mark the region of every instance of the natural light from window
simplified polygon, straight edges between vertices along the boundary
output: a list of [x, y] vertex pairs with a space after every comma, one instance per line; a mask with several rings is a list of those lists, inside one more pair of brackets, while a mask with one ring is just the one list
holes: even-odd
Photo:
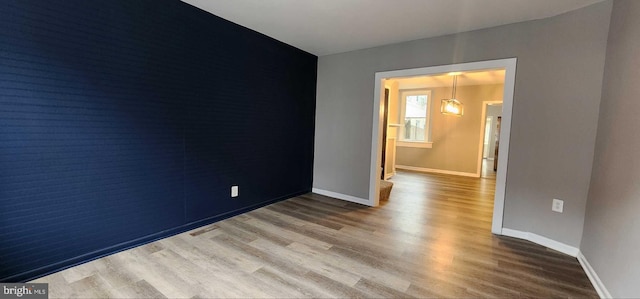
[[427, 103], [428, 95], [413, 95], [406, 97], [405, 114], [404, 122], [403, 139], [405, 141], [425, 141], [425, 134], [427, 115]]
[[412, 91], [405, 91], [401, 92], [401, 119], [399, 136], [401, 142], [406, 142], [416, 144], [421, 144], [430, 142], [429, 138], [430, 134], [429, 133], [431, 102], [431, 90], [414, 90]]

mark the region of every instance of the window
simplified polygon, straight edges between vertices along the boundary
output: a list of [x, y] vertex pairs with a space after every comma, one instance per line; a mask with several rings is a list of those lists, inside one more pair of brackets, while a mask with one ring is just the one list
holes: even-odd
[[401, 91], [400, 128], [399, 137], [400, 141], [399, 146], [418, 147], [431, 147], [430, 132], [431, 90], [414, 90], [412, 91]]

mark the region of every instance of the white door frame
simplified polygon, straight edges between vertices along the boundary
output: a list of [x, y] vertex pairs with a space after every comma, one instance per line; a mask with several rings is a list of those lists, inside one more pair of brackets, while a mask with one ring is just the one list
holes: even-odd
[[501, 153], [498, 158], [498, 169], [497, 173], [492, 226], [492, 233], [501, 235], [502, 231], [507, 173], [512, 109], [515, 84], [515, 78], [517, 59], [513, 58], [503, 59], [446, 65], [400, 70], [379, 72], [375, 72], [374, 105], [372, 123], [372, 134], [369, 196], [366, 204], [372, 206], [379, 206], [379, 193], [380, 183], [382, 143], [382, 137], [383, 113], [381, 97], [384, 93], [383, 79], [431, 75], [453, 72], [459, 72], [492, 69], [506, 69], [505, 76], [503, 99], [503, 111], [501, 123]]
[[482, 177], [482, 165], [484, 148], [484, 144], [486, 125], [486, 117], [487, 108], [489, 104], [502, 104], [502, 101], [483, 101], [482, 108], [481, 120], [480, 131], [480, 139], [478, 156], [477, 169], [477, 177]]

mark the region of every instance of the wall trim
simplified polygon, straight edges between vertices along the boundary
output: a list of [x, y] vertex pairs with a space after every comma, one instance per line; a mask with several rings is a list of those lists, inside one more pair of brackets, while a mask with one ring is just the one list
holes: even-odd
[[613, 298], [603, 283], [582, 252], [578, 252], [578, 257], [577, 255], [578, 260], [588, 277], [601, 299], [602, 298]]
[[335, 192], [321, 189], [317, 188], [312, 188], [312, 192], [315, 193], [322, 195], [339, 199], [356, 203], [369, 206], [372, 206], [369, 200], [353, 196]]
[[575, 247], [553, 240], [543, 236], [538, 235], [534, 233], [526, 232], [506, 228], [502, 228], [502, 235], [522, 239], [527, 240], [532, 242], [546, 247], [574, 257], [577, 257], [579, 253], [579, 249]]
[[433, 142], [414, 142], [402, 141], [398, 141], [397, 146], [400, 147], [419, 148], [432, 148]]
[[498, 158], [498, 168], [496, 176], [496, 184], [491, 232], [495, 234], [500, 234], [503, 226], [504, 211], [506, 188], [506, 178], [508, 166], [510, 142], [512, 109], [514, 97], [517, 57], [500, 59], [480, 61], [397, 70], [376, 72], [375, 77], [372, 120], [371, 151], [369, 171], [369, 184], [368, 205], [375, 206], [379, 205], [380, 172], [381, 174], [382, 137], [384, 112], [381, 106], [381, 100], [384, 93], [384, 80], [389, 78], [406, 77], [439, 74], [450, 72], [505, 68], [505, 76], [503, 98], [503, 106], [501, 132], [501, 153]]
[[479, 174], [475, 173], [465, 172], [452, 171], [448, 170], [444, 170], [428, 168], [410, 166], [402, 165], [396, 165], [396, 169], [401, 169], [421, 172], [430, 173], [436, 173], [454, 175], [479, 178]]
[[532, 242], [560, 252], [571, 256], [576, 257], [589, 279], [591, 283], [601, 298], [613, 298], [597, 274], [581, 251], [577, 248], [530, 232], [525, 232], [513, 229], [503, 228], [502, 231], [502, 235], [530, 241]]

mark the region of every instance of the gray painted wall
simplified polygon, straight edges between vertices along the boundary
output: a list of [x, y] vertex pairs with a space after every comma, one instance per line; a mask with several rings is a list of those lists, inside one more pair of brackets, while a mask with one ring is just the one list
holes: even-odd
[[[374, 83], [375, 72], [514, 57], [518, 58], [505, 208], [504, 227], [531, 232], [577, 247], [581, 240], [593, 155], [611, 6], [611, 2], [604, 2], [554, 17], [459, 34], [421, 40], [321, 57], [318, 62], [318, 71], [314, 171], [314, 187], [361, 198], [368, 198]], [[565, 213], [561, 214], [551, 212], [551, 201], [553, 197], [565, 199]]]
[[581, 250], [614, 298], [640, 298], [640, 260], [638, 256], [640, 245], [640, 220], [637, 215], [640, 210], [640, 160], [637, 156], [640, 152], [640, 85], [638, 81], [640, 74], [640, 1], [615, 1], [611, 20], [602, 97], [593, 170], [585, 220], [583, 239], [581, 246]]

